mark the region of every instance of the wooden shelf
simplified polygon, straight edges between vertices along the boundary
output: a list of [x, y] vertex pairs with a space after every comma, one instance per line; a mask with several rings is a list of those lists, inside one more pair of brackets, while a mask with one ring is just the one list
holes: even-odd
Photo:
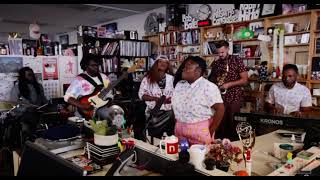
[[320, 54], [315, 54], [311, 57], [320, 57]]
[[179, 46], [179, 44], [173, 44], [171, 45], [159, 45], [162, 47], [166, 47], [175, 46]]
[[320, 30], [315, 30], [314, 33], [320, 33]]
[[215, 40], [212, 38], [206, 38], [206, 41], [209, 42], [215, 42], [224, 41], [222, 40]]
[[310, 80], [310, 83], [315, 84], [320, 84], [320, 80]]
[[320, 95], [311, 95], [314, 97], [320, 98]]
[[[296, 47], [305, 46], [309, 46], [309, 43], [302, 43], [298, 44], [286, 45], [283, 46], [286, 47]], [[273, 48], [273, 46], [268, 46], [269, 48]], [[278, 46], [278, 48], [279, 48], [279, 47]]]
[[146, 35], [141, 38], [147, 38], [152, 37], [159, 36], [159, 34], [155, 34], [151, 35]]
[[311, 10], [308, 10], [303, 12], [297, 13], [295, 13], [283, 15], [274, 16], [266, 18], [266, 19], [273, 20], [285, 18], [287, 18], [291, 17], [304, 15], [311, 14]]
[[201, 55], [199, 56], [205, 57], [209, 57], [218, 56], [218, 54], [210, 54], [208, 55]]
[[200, 52], [181, 52], [179, 53], [186, 54], [200, 54]]
[[257, 41], [261, 41], [256, 38], [251, 38], [253, 39], [249, 39], [237, 40], [233, 40], [233, 43], [239, 43], [244, 42]]
[[220, 28], [227, 25], [231, 25], [229, 24], [221, 24], [219, 25], [215, 25], [207, 26], [203, 27], [203, 29], [207, 29], [216, 28]]
[[188, 45], [179, 45], [183, 47], [190, 46], [200, 46], [202, 44], [190, 44]]
[[308, 33], [310, 33], [310, 31], [302, 31], [300, 32], [296, 32], [288, 33], [284, 33], [284, 36], [297, 35]]
[[200, 28], [195, 28], [193, 29], [181, 30], [178, 32], [187, 32], [195, 30], [200, 30]]
[[257, 19], [246, 21], [237, 22], [231, 23], [228, 25], [233, 24], [231, 25], [236, 25], [244, 23], [248, 23], [255, 22], [264, 21], [264, 18], [261, 18]]
[[244, 57], [241, 59], [261, 59], [261, 57]]

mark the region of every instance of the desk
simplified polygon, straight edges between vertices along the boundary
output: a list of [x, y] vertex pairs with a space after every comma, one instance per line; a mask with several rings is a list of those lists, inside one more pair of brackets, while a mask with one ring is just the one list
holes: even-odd
[[[143, 150], [149, 152], [158, 156], [165, 159], [175, 161], [173, 160], [177, 160], [170, 157], [169, 157], [164, 154], [160, 153], [159, 148], [155, 146], [136, 139], [130, 138], [126, 139], [135, 141], [135, 146], [138, 147]], [[202, 169], [195, 169], [199, 172], [203, 173], [204, 175], [221, 176], [228, 176], [233, 175], [217, 169], [210, 171], [209, 171], [204, 168], [200, 168]], [[84, 150], [80, 149], [81, 150], [74, 150], [66, 153], [58, 154], [62, 157], [65, 158], [69, 158], [77, 155], [84, 154]], [[108, 171], [112, 165], [113, 164], [109, 164], [109, 165], [104, 166], [102, 171], [100, 171], [94, 174], [91, 175], [93, 176], [104, 176]], [[146, 171], [139, 171], [137, 175], [142, 175], [147, 174], [151, 176], [154, 175], [160, 175], [156, 173], [151, 173], [145, 170]], [[158, 142], [158, 140], [155, 140], [155, 142]]]
[[[283, 132], [291, 132], [289, 131], [282, 130], [278, 130], [271, 133], [256, 137], [256, 142], [253, 148], [252, 161], [253, 159], [252, 166], [252, 170], [253, 174], [262, 176], [267, 175], [275, 170], [267, 163], [279, 163], [279, 160], [269, 155], [265, 154], [261, 152], [266, 152], [273, 153], [274, 149], [274, 143], [287, 143], [289, 139], [281, 139], [276, 133]], [[233, 163], [228, 173], [226, 173], [217, 169], [213, 170], [214, 171], [209, 171], [204, 168], [197, 169], [207, 175], [220, 176], [228, 176], [233, 175], [234, 172], [241, 169], [245, 169], [243, 161], [238, 168]], [[171, 159], [158, 151], [156, 150], [159, 149], [155, 146], [136, 139], [131, 139], [135, 141], [136, 145], [140, 147], [147, 151], [156, 152], [156, 154], [164, 158]], [[63, 157], [67, 158], [84, 153], [84, 150], [77, 150], [65, 153], [59, 155]], [[108, 170], [112, 165], [105, 165], [104, 170], [92, 175], [97, 176], [105, 175]], [[239, 147], [243, 147], [240, 141], [236, 141], [231, 144], [233, 144]], [[159, 141], [158, 139], [155, 139], [155, 144], [157, 145]]]
[[[275, 170], [268, 164], [273, 163], [280, 163], [280, 161], [274, 157], [271, 156], [263, 153], [262, 152], [274, 153], [274, 144], [272, 143], [288, 143], [288, 139], [281, 139], [277, 134], [277, 133], [282, 132], [289, 132], [291, 131], [282, 130], [278, 130], [264, 135], [258, 136], [256, 137], [255, 144], [252, 150], [252, 173], [260, 176], [264, 176], [269, 174]], [[234, 141], [236, 142], [232, 142], [232, 144], [242, 148], [242, 143], [239, 141]], [[236, 169], [236, 167], [232, 166], [231, 167], [230, 173], [234, 173]], [[245, 169], [244, 164], [245, 163], [241, 163], [239, 169]]]
[[[272, 143], [287, 143], [289, 139], [281, 139], [276, 133], [283, 132], [283, 130], [278, 130], [271, 133], [256, 137], [256, 142], [252, 152], [252, 169], [253, 175], [267, 175], [273, 172], [275, 170], [270, 166], [265, 164], [272, 163], [278, 163], [279, 160], [271, 156], [265, 154], [260, 152], [269, 152], [269, 153], [273, 152], [273, 148], [274, 144]], [[145, 151], [153, 153], [162, 158], [169, 160], [175, 160], [161, 153], [156, 146], [146, 143], [142, 141], [131, 138], [128, 138], [135, 141], [136, 146]], [[232, 164], [228, 173], [222, 171], [217, 169], [210, 171], [206, 170], [205, 168], [197, 169], [196, 170], [206, 175], [219, 176], [232, 176], [235, 171], [238, 170], [245, 169], [242, 162], [239, 168], [236, 167]], [[83, 149], [79, 149], [60, 154], [58, 155], [64, 158], [68, 158], [85, 153]], [[104, 176], [109, 169], [113, 165], [109, 164], [109, 165], [104, 166], [102, 171], [92, 174], [92, 176]], [[242, 147], [241, 141], [234, 141], [233, 144], [237, 146]], [[14, 167], [19, 167], [16, 163]], [[142, 174], [147, 172], [138, 172]], [[151, 175], [157, 175], [155, 174], [148, 174]], [[135, 175], [140, 175], [139, 173]], [[284, 131], [287, 132], [289, 131]]]

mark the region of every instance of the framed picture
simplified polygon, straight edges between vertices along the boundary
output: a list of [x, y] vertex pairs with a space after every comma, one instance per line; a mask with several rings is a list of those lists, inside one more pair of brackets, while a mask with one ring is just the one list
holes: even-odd
[[68, 34], [63, 35], [59, 36], [60, 44], [63, 45], [68, 45], [69, 43], [69, 38]]
[[261, 4], [262, 8], [261, 6], [260, 17], [261, 18], [266, 17], [273, 16], [277, 15], [281, 13], [282, 7], [280, 7], [281, 5], [281, 3], [279, 7], [279, 4]]
[[295, 60], [294, 64], [303, 65], [307, 64], [308, 62], [308, 51], [299, 51], [295, 52]]
[[103, 25], [100, 27], [105, 27], [106, 28], [106, 32], [109, 33], [115, 33], [115, 32], [117, 29], [117, 23], [111, 23], [109, 24]]

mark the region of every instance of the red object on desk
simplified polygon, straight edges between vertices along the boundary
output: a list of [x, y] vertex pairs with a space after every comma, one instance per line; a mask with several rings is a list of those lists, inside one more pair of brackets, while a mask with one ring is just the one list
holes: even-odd
[[246, 159], [247, 161], [251, 160], [251, 150], [249, 148], [246, 152]]

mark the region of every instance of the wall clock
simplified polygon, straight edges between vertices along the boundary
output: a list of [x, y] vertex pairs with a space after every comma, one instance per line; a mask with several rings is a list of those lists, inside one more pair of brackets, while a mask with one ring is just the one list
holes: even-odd
[[202, 4], [204, 5], [201, 5], [197, 11], [197, 13], [199, 20], [203, 21], [204, 20], [208, 19], [211, 15], [212, 12], [211, 9], [210, 5], [206, 4]]

